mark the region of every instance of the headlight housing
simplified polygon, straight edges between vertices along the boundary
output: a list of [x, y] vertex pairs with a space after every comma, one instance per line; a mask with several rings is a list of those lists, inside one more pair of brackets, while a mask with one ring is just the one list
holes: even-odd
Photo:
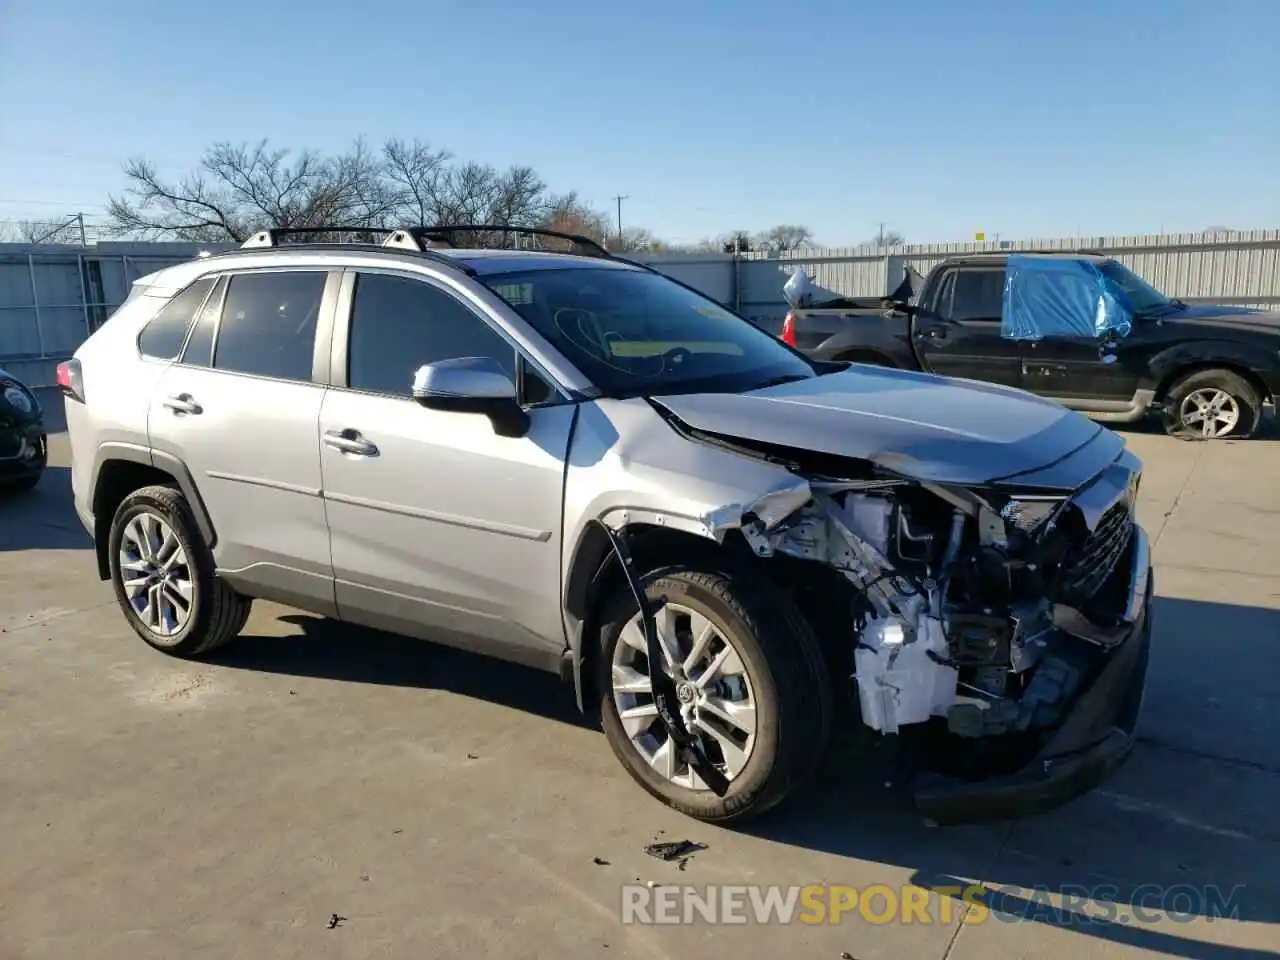
[[999, 509], [999, 515], [1005, 523], [1029, 535], [1041, 532], [1067, 503], [1067, 496], [1053, 496], [1029, 495], [1010, 497]]
[[20, 415], [27, 416], [39, 413], [40, 409], [39, 404], [34, 395], [22, 385], [15, 380], [0, 380], [0, 399]]

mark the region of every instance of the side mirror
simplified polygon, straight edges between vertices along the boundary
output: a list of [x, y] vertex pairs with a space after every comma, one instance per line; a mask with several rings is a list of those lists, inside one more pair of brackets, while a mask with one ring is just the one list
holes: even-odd
[[412, 395], [417, 402], [428, 409], [450, 412], [481, 414], [488, 417], [496, 434], [506, 437], [521, 437], [527, 434], [530, 423], [529, 418], [518, 402], [515, 384], [495, 361], [488, 358], [470, 357], [442, 361], [421, 366], [415, 373], [412, 388]]

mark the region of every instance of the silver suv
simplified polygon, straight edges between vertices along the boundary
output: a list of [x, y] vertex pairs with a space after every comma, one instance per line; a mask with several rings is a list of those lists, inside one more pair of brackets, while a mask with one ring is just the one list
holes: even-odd
[[[72, 449], [75, 504], [130, 625], [151, 647], [179, 657], [202, 657], [237, 636], [256, 597], [391, 632], [466, 647], [562, 674], [599, 719], [614, 753], [645, 790], [693, 817], [724, 822], [763, 812], [789, 794], [825, 757], [833, 728], [864, 732], [873, 746], [857, 763], [884, 764], [923, 814], [939, 822], [1002, 817], [1048, 807], [1089, 788], [1128, 755], [1141, 702], [1149, 643], [1152, 580], [1147, 538], [1132, 516], [1141, 467], [1116, 434], [1055, 404], [1017, 390], [897, 370], [811, 360], [694, 290], [575, 236], [477, 227], [394, 230], [380, 243], [289, 242], [296, 231], [264, 231], [238, 250], [171, 267], [137, 281], [127, 302], [59, 370]], [[533, 243], [573, 242], [573, 252], [481, 248], [514, 233]]]

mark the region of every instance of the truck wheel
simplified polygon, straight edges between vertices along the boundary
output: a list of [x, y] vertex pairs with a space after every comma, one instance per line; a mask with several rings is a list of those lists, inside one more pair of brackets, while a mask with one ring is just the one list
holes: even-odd
[[708, 754], [730, 781], [727, 796], [717, 797], [678, 756], [658, 715], [652, 696], [644, 636], [636, 603], [625, 586], [607, 603], [602, 619], [601, 654], [597, 659], [602, 724], [611, 748], [632, 777], [653, 796], [691, 817], [710, 822], [741, 820], [760, 814], [779, 803], [815, 770], [827, 752], [832, 712], [831, 685], [816, 638], [790, 599], [767, 582], [749, 575], [717, 573], [687, 567], [668, 570], [647, 585], [647, 595], [655, 605], [659, 637], [672, 658], [685, 724], [700, 736]]
[[1246, 380], [1232, 371], [1221, 369], [1207, 369], [1184, 375], [1172, 384], [1165, 397], [1162, 410], [1165, 431], [1170, 435], [1184, 439], [1243, 439], [1253, 436], [1261, 422], [1262, 400], [1257, 390]]
[[119, 604], [134, 631], [152, 647], [174, 657], [197, 658], [236, 638], [248, 618], [252, 601], [239, 595], [215, 575], [212, 553], [201, 538], [190, 508], [183, 494], [170, 486], [144, 486], [126, 497], [115, 513], [109, 535], [110, 578]]

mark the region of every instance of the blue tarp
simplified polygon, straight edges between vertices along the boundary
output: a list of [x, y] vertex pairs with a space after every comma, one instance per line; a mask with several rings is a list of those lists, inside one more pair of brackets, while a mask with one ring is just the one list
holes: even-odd
[[1001, 336], [1009, 340], [1032, 341], [1054, 336], [1096, 339], [1127, 336], [1131, 328], [1133, 312], [1121, 290], [1093, 263], [1087, 260], [1009, 255], [1003, 297]]

